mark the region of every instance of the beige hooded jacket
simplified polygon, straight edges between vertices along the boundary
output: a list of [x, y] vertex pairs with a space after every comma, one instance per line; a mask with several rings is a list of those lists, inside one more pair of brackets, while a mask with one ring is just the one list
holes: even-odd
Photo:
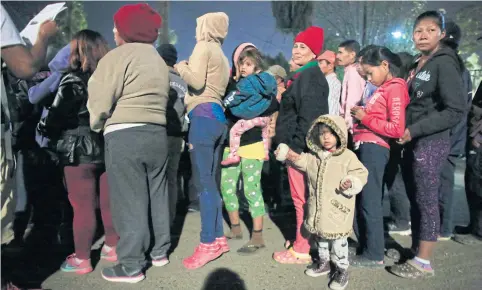
[[229, 79], [229, 64], [227, 59], [222, 50], [221, 46], [228, 32], [229, 18], [225, 13], [219, 12], [215, 13], [209, 13], [197, 18], [196, 37], [197, 43], [189, 59], [189, 62], [181, 62], [175, 66], [181, 77], [189, 86], [189, 92], [186, 96], [185, 103], [188, 113], [199, 104], [213, 102], [222, 105], [221, 100], [224, 95]]
[[[343, 117], [330, 115], [324, 115], [315, 120], [307, 135], [307, 144], [311, 152], [302, 154], [297, 158], [293, 158], [291, 154], [287, 154], [291, 165], [301, 171], [306, 172], [309, 190], [307, 213], [304, 225], [309, 232], [326, 239], [337, 239], [349, 236], [352, 232], [355, 204], [355, 197], [363, 188], [367, 181], [368, 171], [353, 152], [347, 149], [347, 127]], [[336, 151], [331, 153], [322, 149], [319, 140], [319, 131], [318, 127], [322, 122], [331, 128], [339, 138], [341, 144]], [[349, 179], [353, 185], [341, 193], [339, 185]], [[286, 155], [287, 150], [280, 149], [278, 156], [279, 161], [283, 159], [280, 155]]]

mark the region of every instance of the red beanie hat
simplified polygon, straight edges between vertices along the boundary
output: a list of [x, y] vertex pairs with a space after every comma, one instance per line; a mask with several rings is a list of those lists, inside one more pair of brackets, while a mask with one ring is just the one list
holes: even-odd
[[162, 19], [160, 15], [147, 4], [141, 3], [142, 4], [126, 5], [122, 6], [116, 13], [114, 16], [114, 23], [117, 30], [122, 39], [127, 42], [153, 43], [158, 38], [158, 31], [160, 28], [162, 23]]
[[306, 29], [298, 34], [295, 39], [294, 42], [299, 42], [303, 43], [309, 47], [313, 53], [317, 56], [321, 53], [323, 47], [324, 37], [324, 29], [316, 26], [311, 26]]

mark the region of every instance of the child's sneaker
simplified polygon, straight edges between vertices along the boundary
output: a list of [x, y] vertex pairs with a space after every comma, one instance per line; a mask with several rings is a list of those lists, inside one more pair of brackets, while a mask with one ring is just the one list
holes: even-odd
[[225, 253], [230, 251], [230, 250], [229, 246], [227, 242], [227, 238], [224, 236], [222, 237], [216, 238], [216, 242], [221, 248], [222, 253]]
[[234, 156], [230, 154], [229, 155], [225, 160], [224, 159], [221, 163], [222, 166], [227, 166], [239, 163], [241, 159], [240, 158], [238, 155]]
[[162, 267], [170, 263], [169, 258], [168, 260], [167, 256], [163, 256], [161, 257], [152, 257], [152, 265], [156, 267]]
[[193, 255], [183, 260], [183, 265], [188, 269], [197, 269], [214, 260], [221, 256], [223, 253], [220, 246], [217, 242], [214, 242], [209, 244], [205, 244], [201, 243], [200, 245], [196, 247]]
[[106, 260], [112, 262], [116, 262], [117, 260], [116, 248], [114, 247], [110, 247], [106, 245], [105, 244], [102, 248], [101, 253], [101, 259]]
[[90, 259], [83, 260], [77, 258], [75, 253], [66, 258], [60, 269], [64, 272], [73, 272], [77, 274], [86, 274], [92, 272], [93, 270]]
[[348, 273], [346, 269], [337, 268], [336, 272], [333, 274], [332, 279], [329, 285], [330, 289], [335, 290], [341, 290], [345, 289], [348, 284]]
[[305, 270], [305, 274], [311, 277], [319, 277], [327, 274], [330, 273], [331, 270], [330, 263], [329, 261], [322, 261], [324, 260], [317, 262], [309, 266], [307, 270]]

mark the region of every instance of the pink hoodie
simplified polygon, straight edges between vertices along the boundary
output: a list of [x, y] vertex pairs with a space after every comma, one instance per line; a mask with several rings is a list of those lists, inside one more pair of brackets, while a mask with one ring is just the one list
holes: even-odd
[[352, 64], [344, 68], [344, 76], [342, 85], [341, 102], [340, 115], [345, 119], [348, 128], [350, 132], [352, 132], [353, 124], [353, 119], [350, 113], [350, 110], [359, 103], [363, 95], [364, 90], [366, 85], [366, 81], [360, 76], [356, 69], [356, 64]]

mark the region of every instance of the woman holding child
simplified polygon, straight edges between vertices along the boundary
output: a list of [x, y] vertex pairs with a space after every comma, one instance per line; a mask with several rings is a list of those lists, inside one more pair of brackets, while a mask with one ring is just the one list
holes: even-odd
[[226, 236], [231, 239], [243, 239], [240, 223], [239, 210], [239, 204], [237, 196], [237, 187], [241, 174], [243, 177], [244, 193], [248, 202], [251, 215], [253, 219], [253, 232], [250, 241], [237, 251], [240, 255], [246, 255], [253, 254], [265, 246], [262, 235], [265, 206], [261, 189], [261, 173], [264, 161], [267, 157], [269, 142], [268, 132], [271, 115], [277, 111], [279, 104], [276, 98], [277, 94], [277, 84], [275, 78], [267, 72], [263, 72], [264, 68], [263, 61], [260, 53], [252, 43], [243, 43], [236, 48], [233, 54], [232, 76], [226, 91], [227, 95], [224, 100], [228, 125], [230, 129], [229, 140], [230, 146], [226, 148], [222, 165], [227, 166], [222, 169], [221, 184], [221, 191], [226, 209], [228, 213], [231, 225], [231, 232]]

